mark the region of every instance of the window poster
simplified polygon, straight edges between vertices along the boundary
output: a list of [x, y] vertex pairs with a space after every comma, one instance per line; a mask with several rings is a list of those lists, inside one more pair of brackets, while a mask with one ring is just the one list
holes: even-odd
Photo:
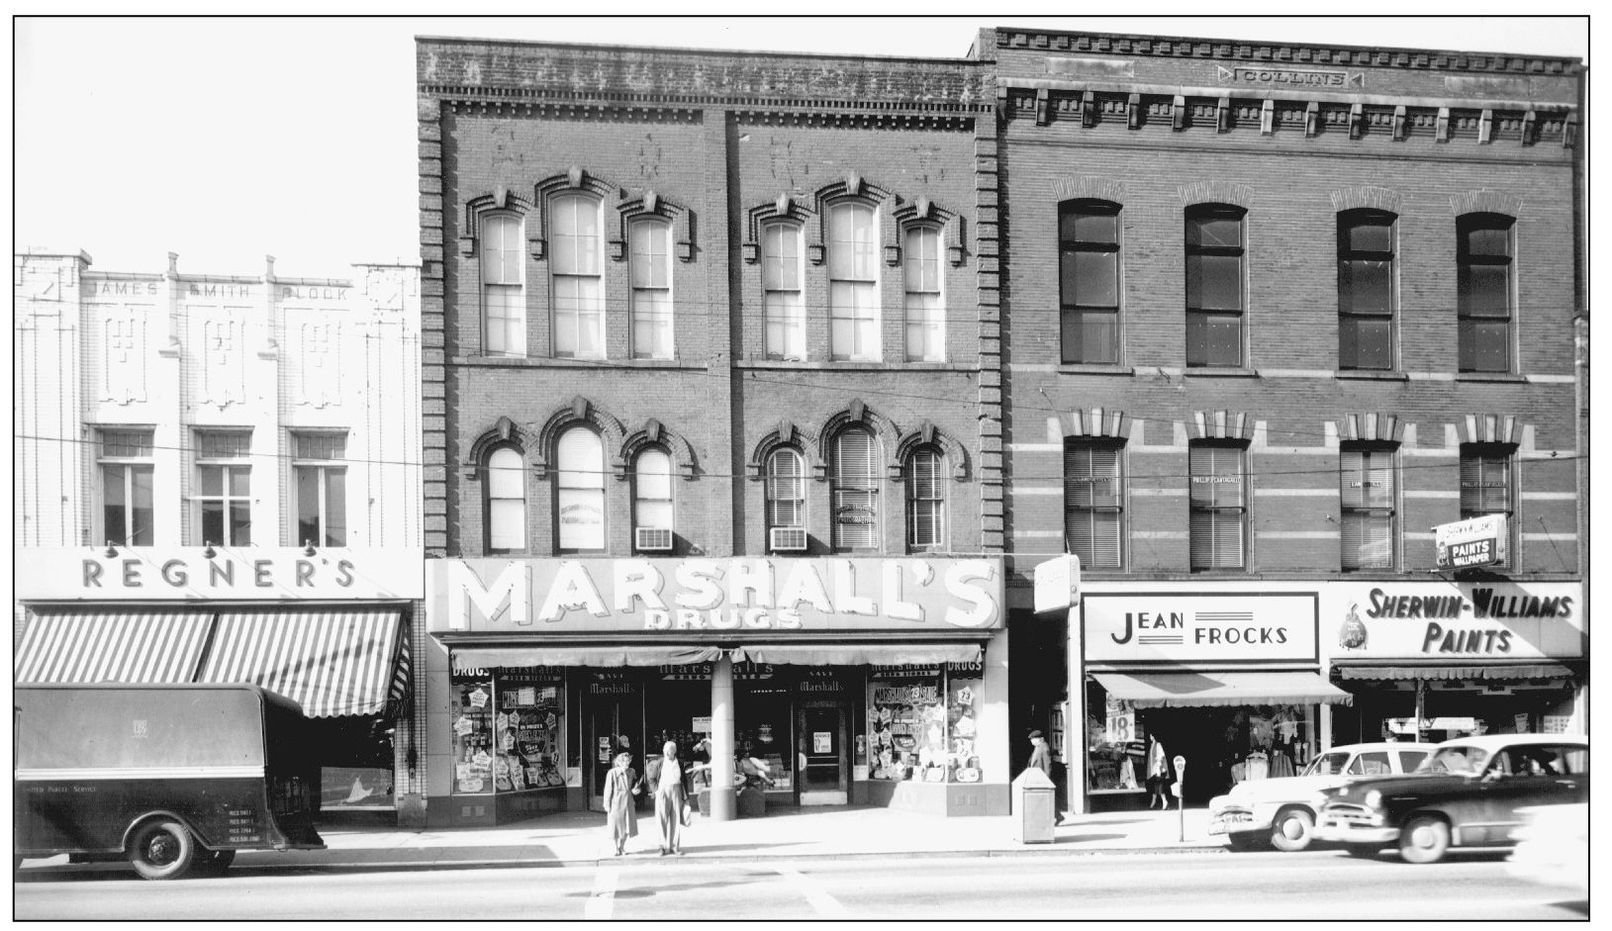
[[947, 720], [949, 739], [946, 756], [948, 780], [963, 783], [981, 782], [983, 774], [977, 744], [977, 707], [983, 684], [980, 678], [953, 678], [948, 681]]
[[868, 760], [870, 778], [907, 781], [945, 782], [948, 774], [947, 711], [939, 676], [924, 676], [920, 678], [871, 680], [869, 685]]

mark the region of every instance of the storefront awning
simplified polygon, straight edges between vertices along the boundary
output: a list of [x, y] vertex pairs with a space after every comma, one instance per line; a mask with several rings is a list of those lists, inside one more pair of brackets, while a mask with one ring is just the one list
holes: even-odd
[[251, 682], [298, 702], [310, 718], [373, 714], [382, 710], [389, 699], [402, 698], [408, 683], [408, 655], [400, 612], [389, 610], [306, 610], [286, 609], [220, 612], [211, 648], [197, 677], [198, 682]]
[[784, 665], [934, 665], [944, 663], [977, 663], [982, 659], [983, 649], [977, 642], [935, 644], [921, 643], [831, 644], [746, 645], [733, 650], [733, 660]]
[[596, 646], [483, 647], [454, 647], [452, 653], [454, 670], [494, 667], [561, 666], [605, 668], [631, 666], [681, 665], [715, 661], [723, 650], [715, 646], [600, 645]]
[[1348, 680], [1387, 681], [1412, 680], [1464, 680], [1513, 681], [1570, 678], [1575, 674], [1568, 667], [1554, 663], [1520, 665], [1442, 666], [1338, 666], [1341, 679]]
[[192, 681], [213, 619], [212, 613], [113, 610], [104, 612], [40, 613], [30, 617], [14, 661], [14, 682], [19, 683], [183, 683]]
[[1240, 671], [1236, 672], [1094, 673], [1094, 677], [1107, 691], [1110, 697], [1128, 701], [1137, 707], [1173, 707], [1329, 703], [1352, 703], [1350, 694], [1330, 684], [1318, 674], [1309, 672]]

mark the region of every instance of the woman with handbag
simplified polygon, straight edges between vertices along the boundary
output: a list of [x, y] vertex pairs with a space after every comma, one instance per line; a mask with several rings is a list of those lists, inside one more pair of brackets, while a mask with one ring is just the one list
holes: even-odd
[[626, 751], [615, 756], [614, 766], [606, 776], [604, 791], [604, 801], [607, 817], [607, 828], [613, 843], [615, 856], [624, 855], [627, 840], [637, 834], [636, 814], [633, 797], [639, 794], [636, 774], [631, 767], [632, 755]]
[[646, 769], [645, 780], [654, 797], [656, 819], [661, 839], [661, 855], [682, 855], [680, 843], [680, 830], [686, 819], [687, 794], [683, 778], [683, 769], [677, 759], [677, 746], [675, 742], [666, 741], [661, 758], [650, 761]]

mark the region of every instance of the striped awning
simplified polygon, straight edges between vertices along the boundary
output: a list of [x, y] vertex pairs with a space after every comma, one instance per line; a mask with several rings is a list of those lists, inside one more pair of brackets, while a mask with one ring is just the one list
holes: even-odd
[[14, 682], [19, 683], [184, 683], [193, 680], [214, 616], [210, 613], [117, 610], [104, 612], [34, 613], [29, 619], [14, 660]]
[[1107, 690], [1109, 697], [1129, 701], [1137, 708], [1261, 705], [1273, 704], [1352, 703], [1352, 695], [1330, 684], [1316, 673], [1297, 671], [1214, 671], [1210, 672], [1173, 672], [1093, 673], [1094, 678]]
[[213, 643], [196, 682], [250, 682], [298, 702], [309, 718], [375, 714], [383, 709], [389, 700], [401, 698], [408, 683], [408, 656], [400, 613], [394, 610], [308, 609], [227, 611], [219, 614]]
[[1406, 680], [1463, 680], [1518, 681], [1572, 678], [1574, 674], [1568, 667], [1557, 663], [1540, 663], [1536, 664], [1500, 664], [1465, 666], [1449, 665], [1361, 666], [1341, 666], [1337, 668], [1343, 680], [1385, 681]]

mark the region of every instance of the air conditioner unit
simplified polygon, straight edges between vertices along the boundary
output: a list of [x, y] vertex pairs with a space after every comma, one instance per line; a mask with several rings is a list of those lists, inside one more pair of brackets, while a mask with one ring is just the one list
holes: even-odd
[[778, 527], [770, 529], [769, 549], [776, 552], [804, 552], [807, 548], [807, 535], [804, 527]]
[[672, 531], [667, 528], [640, 527], [635, 530], [635, 548], [639, 551], [662, 551], [669, 552], [673, 549]]

